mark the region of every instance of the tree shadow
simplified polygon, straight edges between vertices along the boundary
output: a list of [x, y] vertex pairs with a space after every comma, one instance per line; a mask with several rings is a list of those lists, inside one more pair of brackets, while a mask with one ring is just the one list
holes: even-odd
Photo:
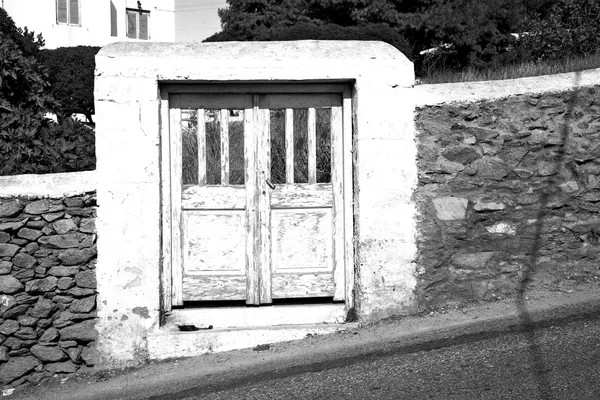
[[[542, 400], [551, 399], [551, 391], [549, 382], [545, 373], [546, 369], [540, 344], [537, 342], [533, 319], [526, 303], [528, 290], [537, 269], [543, 242], [541, 238], [544, 220], [547, 215], [549, 201], [552, 190], [540, 190], [534, 235], [534, 239], [529, 253], [529, 257], [517, 290], [516, 304], [521, 325], [521, 331], [527, 335], [529, 357], [531, 362], [538, 391]], [[560, 141], [558, 147], [558, 152], [554, 165], [554, 173], [548, 177], [545, 183], [545, 188], [557, 188], [559, 183], [559, 171], [565, 160], [570, 132], [570, 128], [573, 118], [573, 111], [578, 98], [581, 72], [576, 72], [574, 78], [573, 89], [568, 101], [561, 132]]]

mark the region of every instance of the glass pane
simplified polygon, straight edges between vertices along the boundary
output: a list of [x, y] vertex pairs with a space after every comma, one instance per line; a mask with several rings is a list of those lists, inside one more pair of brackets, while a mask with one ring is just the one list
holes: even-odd
[[317, 183], [331, 183], [331, 109], [328, 108], [316, 109], [316, 154], [317, 158], [316, 162], [317, 174]]
[[294, 131], [294, 183], [308, 183], [308, 109], [294, 109], [293, 119]]
[[245, 168], [244, 145], [244, 110], [229, 110], [229, 171], [230, 175], [229, 180], [229, 185], [243, 185], [245, 182]]
[[182, 185], [188, 185], [197, 184], [198, 180], [198, 152], [197, 129], [197, 112], [194, 110], [182, 110], [181, 116], [182, 132]]
[[207, 179], [207, 185], [221, 185], [221, 147], [219, 113], [218, 109], [205, 110], [206, 147], [206, 157]]
[[129, 12], [127, 12], [127, 38], [133, 38], [133, 39], [137, 38], [137, 13]]
[[275, 184], [281, 184], [286, 183], [286, 156], [285, 133], [285, 110], [270, 110], [270, 128], [271, 150], [271, 182]]

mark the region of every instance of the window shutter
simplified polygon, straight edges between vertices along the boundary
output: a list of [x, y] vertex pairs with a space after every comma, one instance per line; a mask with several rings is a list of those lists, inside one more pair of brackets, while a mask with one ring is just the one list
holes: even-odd
[[146, 13], [140, 13], [139, 16], [139, 39], [141, 39], [148, 40], [149, 36], [149, 15]]
[[110, 5], [111, 25], [111, 36], [113, 37], [117, 37], [118, 35], [117, 20], [117, 11], [115, 6], [112, 0], [111, 0]]
[[79, 0], [69, 0], [69, 23], [71, 24], [78, 25], [80, 24], [79, 11]]
[[57, 0], [57, 23], [66, 23], [68, 22], [67, 15], [67, 0]]
[[133, 38], [133, 39], [137, 38], [137, 23], [136, 19], [137, 13], [133, 12], [127, 12], [127, 38]]

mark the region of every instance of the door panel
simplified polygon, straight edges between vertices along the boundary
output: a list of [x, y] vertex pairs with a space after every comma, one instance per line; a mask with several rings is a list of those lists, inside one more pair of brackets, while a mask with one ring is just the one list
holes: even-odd
[[244, 242], [245, 224], [243, 211], [214, 212], [206, 211], [185, 211], [183, 219], [183, 255], [184, 275], [208, 275], [212, 274], [235, 275], [245, 275], [245, 253]]
[[173, 246], [180, 253], [179, 262], [174, 258], [173, 264], [180, 266], [181, 285], [177, 285], [173, 276], [174, 299], [179, 296], [181, 300], [173, 304], [180, 304], [184, 301], [219, 300], [246, 300], [248, 269], [247, 252], [254, 253], [253, 240], [249, 240], [248, 230], [251, 226], [253, 209], [248, 209], [248, 203], [254, 203], [247, 195], [254, 190], [254, 180], [247, 180], [249, 171], [246, 167], [246, 154], [256, 152], [252, 146], [255, 140], [245, 140], [253, 134], [246, 129], [254, 127], [252, 97], [247, 95], [214, 95], [202, 96], [185, 94], [172, 96], [171, 102], [184, 108], [171, 110], [180, 113], [178, 126], [172, 129], [172, 141], [180, 144], [180, 154], [171, 154], [181, 160], [180, 176], [171, 179], [180, 183], [178, 189], [173, 190], [173, 203], [180, 211], [180, 226], [174, 226], [174, 237], [178, 237], [179, 242], [173, 241]]
[[271, 222], [272, 252], [273, 274], [286, 273], [331, 272], [333, 268], [332, 255], [331, 209], [314, 210], [308, 209], [293, 209], [289, 210], [273, 210]]
[[[333, 297], [340, 301], [344, 299], [343, 260], [334, 258], [343, 255], [343, 242], [334, 240], [335, 219], [343, 217], [341, 192], [335, 194], [334, 185], [341, 181], [341, 177], [332, 180], [332, 134], [341, 135], [341, 118], [337, 118], [341, 110], [341, 97], [334, 95], [286, 95], [261, 95], [261, 107], [270, 125], [264, 128], [262, 142], [270, 141], [270, 155], [258, 152], [257, 156], [269, 162], [269, 177], [266, 184], [259, 182], [265, 188], [261, 194], [270, 209], [269, 219], [261, 222], [270, 236], [271, 248], [270, 267], [268, 271], [272, 298]], [[336, 138], [336, 143], [341, 144], [340, 138]], [[341, 253], [335, 246], [342, 247]]]
[[345, 297], [344, 242], [344, 220], [342, 190], [342, 139], [341, 94], [278, 94], [274, 95], [224, 94], [179, 94], [170, 96], [171, 118], [171, 138], [172, 266], [173, 305], [183, 305], [184, 301], [246, 300], [249, 305], [270, 304], [272, 299], [314, 297], [327, 297], [342, 301]]

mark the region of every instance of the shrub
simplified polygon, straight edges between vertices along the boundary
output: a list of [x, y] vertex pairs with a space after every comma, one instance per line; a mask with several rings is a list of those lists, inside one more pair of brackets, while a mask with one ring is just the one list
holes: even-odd
[[49, 74], [50, 92], [60, 105], [54, 110], [60, 121], [74, 113], [83, 113], [91, 124], [94, 111], [94, 83], [95, 56], [101, 47], [81, 46], [75, 47], [67, 47], [50, 50], [42, 50], [40, 54], [40, 61], [48, 68]]
[[71, 172], [95, 169], [95, 143], [94, 131], [78, 121], [68, 118], [57, 124], [45, 119], [32, 136], [11, 136], [0, 133], [0, 175], [9, 175], [35, 173], [39, 174], [48, 173]]
[[600, 3], [596, 0], [557, 0], [545, 19], [530, 19], [524, 28], [528, 33], [522, 37], [521, 44], [530, 59], [537, 60], [543, 59], [554, 60], [574, 56], [585, 56], [593, 54], [600, 50]]

